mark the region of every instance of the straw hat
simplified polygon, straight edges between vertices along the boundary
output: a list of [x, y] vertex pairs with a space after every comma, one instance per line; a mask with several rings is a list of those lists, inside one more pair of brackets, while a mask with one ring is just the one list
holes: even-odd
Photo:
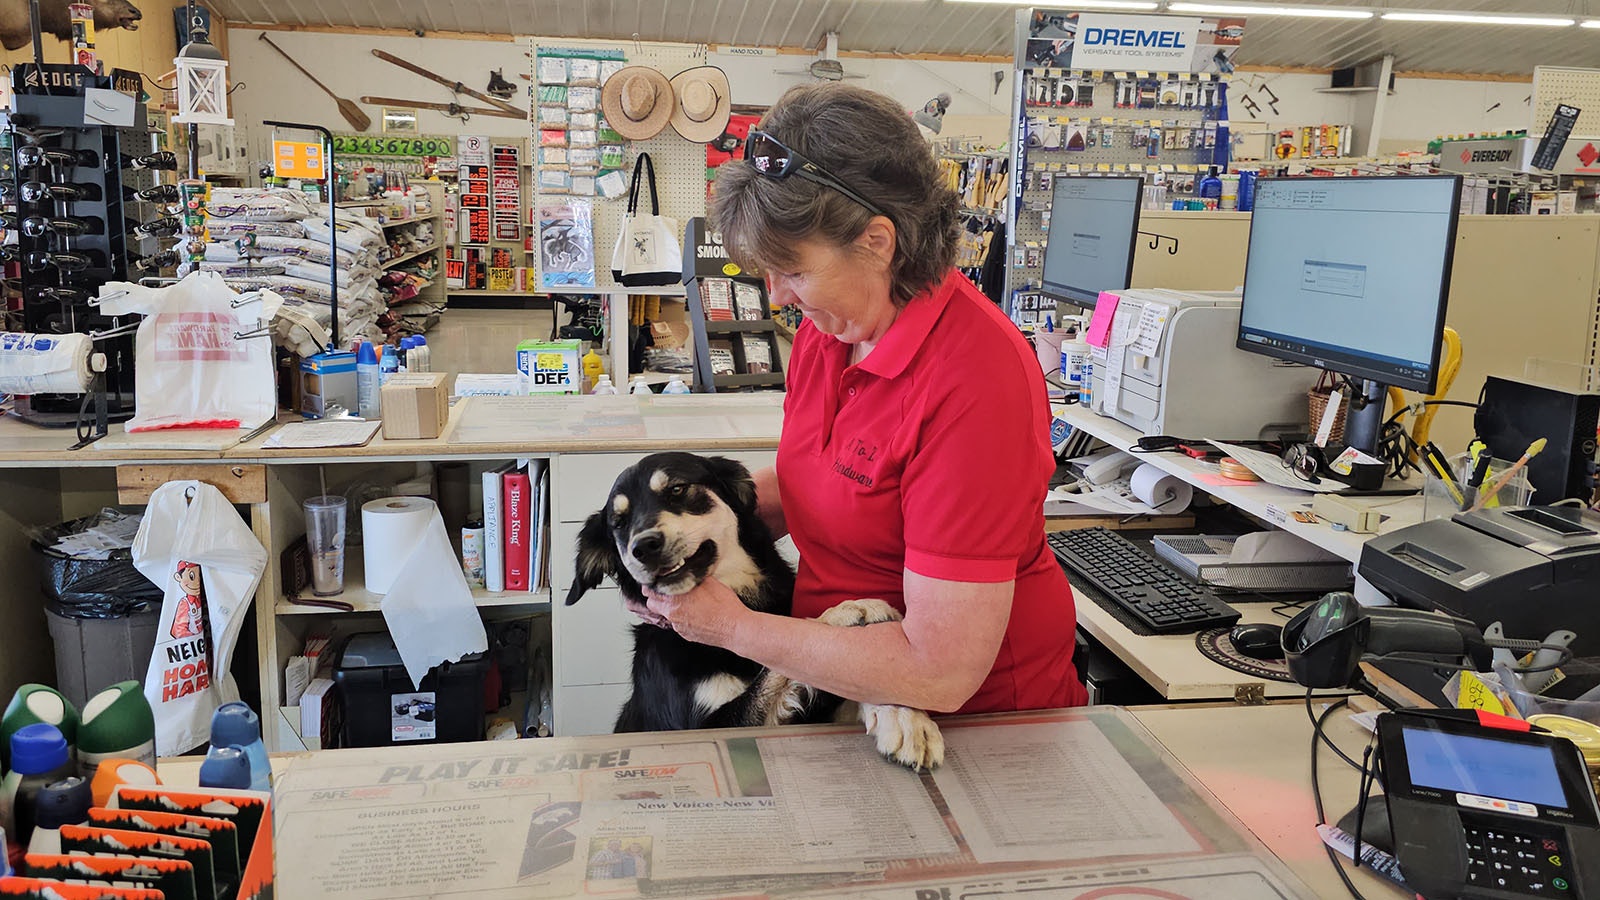
[[659, 134], [666, 126], [673, 114], [675, 105], [671, 83], [663, 74], [653, 68], [645, 66], [629, 66], [618, 71], [606, 80], [602, 89], [601, 106], [607, 124], [626, 140], [647, 140]]
[[674, 76], [671, 81], [676, 100], [670, 121], [676, 132], [688, 142], [704, 144], [716, 140], [726, 130], [731, 114], [730, 84], [726, 73], [717, 66], [707, 65], [689, 69]]

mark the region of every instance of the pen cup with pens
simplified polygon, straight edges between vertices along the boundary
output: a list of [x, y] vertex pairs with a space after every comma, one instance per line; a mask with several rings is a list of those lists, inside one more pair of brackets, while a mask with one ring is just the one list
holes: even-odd
[[[1424, 519], [1446, 518], [1474, 507], [1486, 508], [1527, 504], [1533, 491], [1524, 467], [1515, 472], [1509, 480], [1502, 479], [1503, 473], [1512, 468], [1515, 461], [1490, 458], [1485, 466], [1481, 465], [1481, 455], [1464, 453], [1440, 458], [1450, 477], [1442, 477], [1437, 467], [1424, 462]], [[1497, 487], [1492, 496], [1485, 496], [1485, 492]]]

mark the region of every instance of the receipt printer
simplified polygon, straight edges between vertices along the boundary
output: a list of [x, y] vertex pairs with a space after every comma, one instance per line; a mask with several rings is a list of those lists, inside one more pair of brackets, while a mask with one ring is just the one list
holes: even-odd
[[[1307, 432], [1307, 393], [1316, 381], [1318, 371], [1237, 349], [1241, 302], [1238, 292], [1184, 292], [1161, 289], [1131, 289], [1120, 292], [1104, 361], [1095, 349], [1092, 377], [1092, 410], [1150, 435], [1241, 441], [1277, 437], [1281, 432]], [[1108, 305], [1103, 299], [1095, 315]]]
[[1469, 619], [1481, 627], [1500, 621], [1508, 639], [1542, 640], [1553, 631], [1565, 629], [1577, 633], [1571, 649], [1578, 656], [1600, 656], [1600, 515], [1573, 507], [1499, 507], [1427, 521], [1372, 538], [1364, 545], [1357, 573], [1403, 606], [1442, 611]]

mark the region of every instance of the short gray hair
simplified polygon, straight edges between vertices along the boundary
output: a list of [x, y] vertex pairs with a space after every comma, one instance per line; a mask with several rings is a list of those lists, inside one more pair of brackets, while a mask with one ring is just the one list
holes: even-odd
[[[944, 185], [929, 147], [909, 115], [893, 99], [876, 92], [835, 82], [793, 87], [766, 114], [758, 127], [820, 166], [882, 209], [896, 228], [896, 246], [890, 269], [893, 301], [899, 306], [940, 282], [953, 264], [959, 232], [957, 194]], [[715, 184], [711, 217], [736, 263], [769, 270], [793, 265], [796, 241], [819, 238], [844, 248], [862, 234], [874, 214], [835, 189], [796, 177], [773, 179], [737, 161], [722, 166]]]

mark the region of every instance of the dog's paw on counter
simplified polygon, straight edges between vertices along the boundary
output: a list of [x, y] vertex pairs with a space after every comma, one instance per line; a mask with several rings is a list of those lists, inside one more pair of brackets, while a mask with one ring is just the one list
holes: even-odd
[[[868, 733], [874, 736], [878, 750], [885, 758], [915, 770], [931, 769], [943, 762], [944, 744], [940, 730], [926, 712], [899, 706], [860, 704], [860, 718]], [[824, 612], [818, 620], [835, 627], [853, 627], [900, 620], [901, 613], [885, 601], [877, 599], [861, 599], [842, 602]]]
[[942, 763], [944, 755], [944, 744], [940, 730], [928, 714], [920, 710], [897, 706], [861, 704], [860, 715], [867, 732], [875, 737], [878, 750], [885, 758], [917, 771], [932, 769]]

